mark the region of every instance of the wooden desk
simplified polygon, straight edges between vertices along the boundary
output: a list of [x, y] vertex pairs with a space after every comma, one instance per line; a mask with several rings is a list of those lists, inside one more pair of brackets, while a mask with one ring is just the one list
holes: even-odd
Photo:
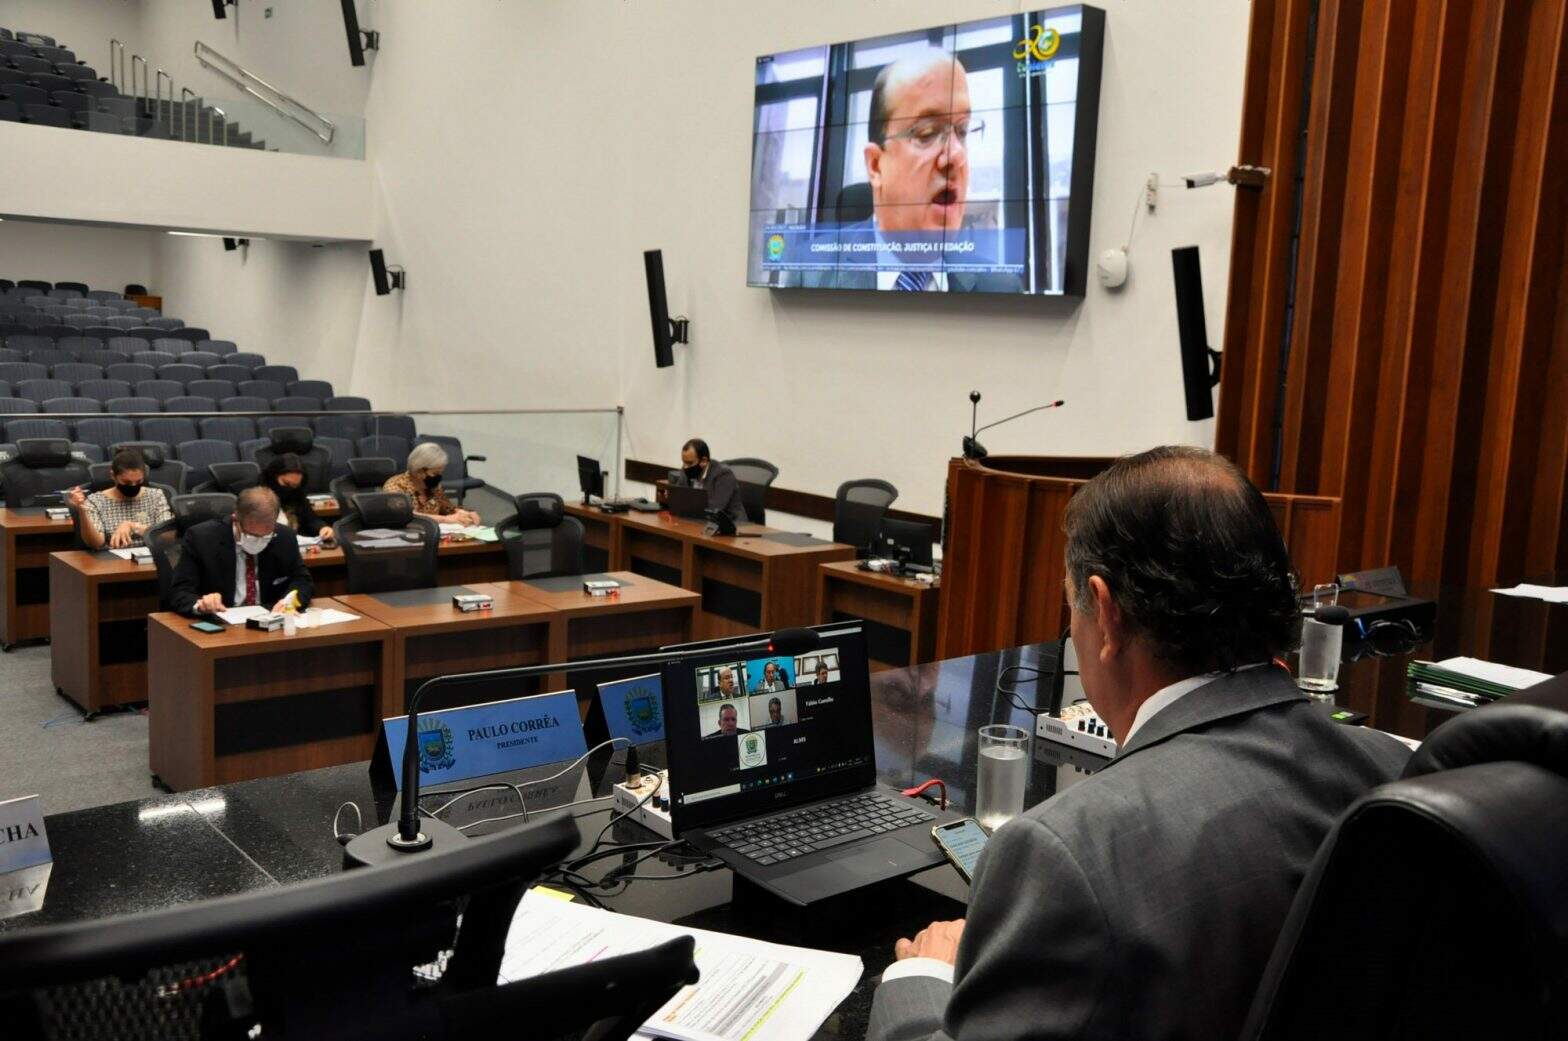
[[853, 559], [856, 551], [850, 546], [802, 537], [760, 525], [742, 525], [738, 536], [724, 537], [704, 535], [702, 521], [674, 517], [668, 513], [650, 514], [633, 512], [614, 516], [620, 534], [611, 542], [618, 554], [614, 567], [698, 592], [703, 598], [693, 623], [693, 639], [709, 639], [796, 625], [813, 624], [816, 614], [816, 568], [822, 563]]
[[566, 512], [580, 521], [584, 527], [584, 567], [591, 572], [607, 571], [619, 561], [620, 514], [611, 514], [577, 503], [566, 503]]
[[825, 623], [853, 618], [864, 619], [870, 665], [873, 671], [913, 666], [934, 660], [940, 586], [923, 584], [909, 578], [860, 570], [855, 560], [822, 564], [818, 569], [817, 621]]
[[49, 555], [54, 552], [74, 549], [77, 544], [72, 521], [53, 521], [44, 516], [42, 508], [21, 510], [0, 508], [0, 647], [7, 651], [20, 642], [47, 638], [49, 634]]
[[[300, 631], [293, 637], [234, 626], [212, 635], [191, 629], [191, 619], [168, 612], [148, 617], [149, 759], [153, 775], [172, 790], [179, 791], [369, 759], [382, 717], [398, 713], [401, 703], [392, 684], [393, 631], [371, 618]], [[317, 606], [348, 609], [331, 598], [319, 598]]]
[[[554, 611], [550, 640], [550, 661], [563, 661], [593, 657], [631, 654], [653, 650], [664, 645], [689, 641], [701, 597], [695, 592], [625, 571], [562, 578], [487, 584], [483, 591], [524, 597]], [[582, 582], [600, 577], [620, 581], [621, 589], [611, 597], [594, 597], [582, 591]]]
[[[426, 680], [436, 675], [539, 664], [548, 661], [550, 639], [556, 611], [532, 599], [510, 593], [505, 587], [475, 583], [384, 594], [354, 594], [337, 597], [348, 610], [382, 622], [394, 631], [393, 687], [398, 693], [395, 706], [388, 715], [403, 714], [407, 698]], [[446, 692], [432, 692], [421, 709], [447, 708], [539, 692], [538, 680], [508, 680], [497, 682], [478, 681]], [[494, 598], [493, 609], [464, 613], [452, 606], [451, 595], [462, 591], [489, 592]]]
[[[91, 716], [109, 706], [147, 701], [147, 616], [160, 611], [156, 571], [152, 564], [140, 565], [104, 554], [73, 550], [53, 553], [49, 559], [51, 598], [48, 607], [53, 642], [51, 674], [58, 693], [72, 700]], [[441, 544], [439, 555], [439, 582], [454, 585], [501, 580], [507, 576], [505, 553], [500, 544], [468, 541]], [[346, 565], [341, 548], [305, 553], [318, 597], [347, 593]]]

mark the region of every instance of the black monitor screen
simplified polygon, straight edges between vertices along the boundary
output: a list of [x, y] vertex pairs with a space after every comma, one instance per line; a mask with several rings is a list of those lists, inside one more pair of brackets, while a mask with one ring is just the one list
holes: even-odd
[[967, 293], [1084, 295], [1105, 14], [1088, 5], [1071, 5], [766, 55], [756, 62], [747, 283], [755, 286]]
[[598, 460], [578, 455], [577, 460], [580, 488], [585, 496], [603, 498], [604, 494], [603, 479], [603, 473]]
[[819, 648], [793, 655], [771, 654], [755, 647], [730, 654], [719, 651], [667, 665], [664, 680], [666, 733], [672, 782], [672, 812], [678, 828], [697, 826], [754, 812], [786, 798], [831, 794], [871, 783], [874, 779], [867, 665], [861, 631], [852, 627], [827, 638]]

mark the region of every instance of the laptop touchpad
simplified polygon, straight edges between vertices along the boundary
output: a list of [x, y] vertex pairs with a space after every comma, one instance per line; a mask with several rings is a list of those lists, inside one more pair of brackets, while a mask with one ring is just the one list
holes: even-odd
[[842, 851], [828, 853], [827, 857], [839, 867], [867, 879], [878, 879], [896, 877], [899, 873], [916, 869], [926, 865], [929, 859], [901, 842], [891, 837], [885, 837], [867, 845], [856, 846]]

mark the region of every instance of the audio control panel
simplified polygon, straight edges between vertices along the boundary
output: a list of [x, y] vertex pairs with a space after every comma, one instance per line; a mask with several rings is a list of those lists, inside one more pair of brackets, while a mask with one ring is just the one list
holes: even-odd
[[1078, 748], [1106, 758], [1114, 757], [1119, 747], [1107, 727], [1087, 701], [1080, 701], [1064, 707], [1057, 714], [1040, 714], [1036, 720], [1036, 736], [1048, 740]]

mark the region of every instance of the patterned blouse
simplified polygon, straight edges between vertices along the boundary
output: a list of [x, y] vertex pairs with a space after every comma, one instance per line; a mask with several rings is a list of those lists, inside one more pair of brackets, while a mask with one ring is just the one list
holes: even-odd
[[416, 482], [410, 474], [403, 472], [385, 481], [382, 491], [408, 494], [413, 501], [413, 508], [416, 513], [444, 516], [456, 512], [456, 506], [448, 499], [442, 486], [438, 484], [433, 492], [427, 492], [422, 482]]
[[166, 496], [156, 489], [145, 487], [134, 499], [127, 500], [111, 495], [109, 490], [92, 493], [86, 499], [83, 511], [106, 541], [124, 521], [132, 521], [152, 527], [173, 519]]

